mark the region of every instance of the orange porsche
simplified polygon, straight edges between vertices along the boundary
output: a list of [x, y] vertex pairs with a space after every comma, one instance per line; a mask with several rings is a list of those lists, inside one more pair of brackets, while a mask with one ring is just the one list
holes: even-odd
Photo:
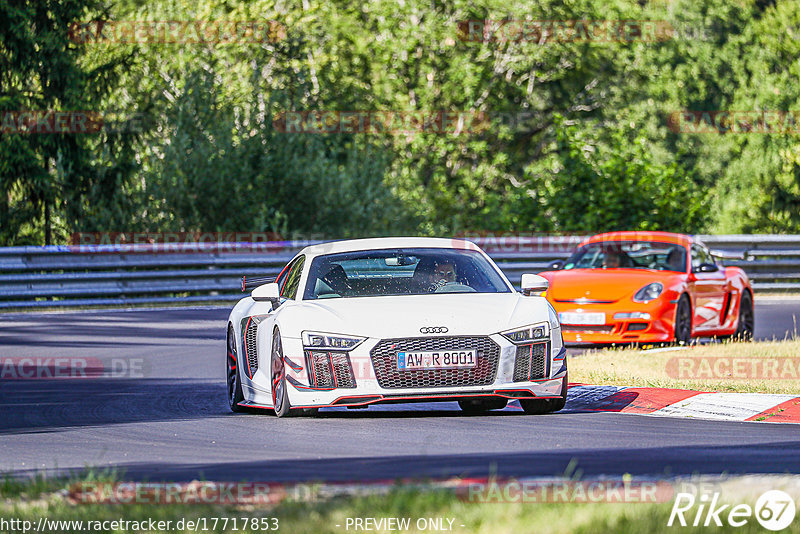
[[695, 337], [727, 337], [748, 340], [752, 338], [754, 326], [753, 295], [749, 279], [741, 268], [720, 266], [703, 243], [688, 235], [660, 232], [614, 232], [596, 235], [582, 242], [568, 260], [551, 263], [552, 270], [540, 274], [550, 282], [546, 296], [559, 315], [565, 342], [580, 343], [651, 343], [666, 342], [689, 343]]

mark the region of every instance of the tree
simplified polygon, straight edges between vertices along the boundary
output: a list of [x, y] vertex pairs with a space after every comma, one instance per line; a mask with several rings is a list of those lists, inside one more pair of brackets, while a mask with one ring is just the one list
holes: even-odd
[[[129, 179], [132, 135], [113, 133], [71, 133], [81, 129], [87, 118], [84, 112], [100, 113], [103, 100], [114, 88], [115, 77], [127, 61], [127, 57], [114, 57], [91, 67], [85, 64], [82, 44], [73, 40], [75, 25], [88, 17], [103, 17], [105, 12], [101, 2], [94, 0], [65, 0], [32, 2], [5, 2], [0, 5], [0, 112], [5, 120], [0, 142], [0, 232], [4, 243], [52, 243], [54, 230], [62, 234], [80, 225], [91, 206], [100, 204], [104, 210], [120, 193], [122, 183]], [[37, 122], [50, 125], [39, 129], [55, 128], [56, 112], [68, 112], [70, 117], [64, 122], [71, 131], [66, 133], [25, 133], [20, 130], [21, 111], [31, 111]], [[106, 148], [105, 157], [95, 157], [98, 144]], [[76, 123], [72, 121], [80, 114], [84, 118]]]

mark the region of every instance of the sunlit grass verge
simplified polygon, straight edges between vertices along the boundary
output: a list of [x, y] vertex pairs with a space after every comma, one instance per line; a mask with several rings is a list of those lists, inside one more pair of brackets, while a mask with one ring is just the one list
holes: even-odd
[[800, 338], [785, 341], [742, 343], [717, 343], [670, 350], [645, 350], [633, 348], [612, 348], [588, 352], [570, 360], [570, 381], [598, 385], [615, 385], [641, 387], [654, 387], [723, 392], [747, 392], [789, 394], [800, 394]]
[[[340, 496], [312, 502], [285, 501], [270, 507], [172, 504], [77, 504], [67, 499], [68, 489], [76, 480], [57, 480], [40, 478], [27, 482], [7, 480], [0, 486], [0, 518], [30, 521], [34, 526], [43, 516], [51, 521], [107, 522], [121, 520], [143, 524], [138, 528], [92, 528], [93, 532], [226, 532], [245, 533], [275, 531], [243, 525], [245, 520], [261, 525], [279, 526], [277, 531], [294, 533], [396, 532], [400, 529], [381, 528], [372, 522], [369, 529], [354, 529], [349, 519], [409, 518], [405, 532], [432, 532], [431, 524], [446, 526], [453, 532], [497, 534], [527, 533], [554, 534], [612, 532], [619, 534], [649, 532], [708, 532], [708, 527], [667, 527], [674, 501], [658, 503], [602, 503], [472, 502], [448, 490], [393, 489], [387, 493], [362, 496]], [[721, 529], [712, 527], [713, 531], [745, 533], [764, 531], [754, 517], [745, 526], [737, 528], [726, 525]], [[722, 487], [725, 502], [755, 504], [753, 495], [732, 495]], [[764, 487], [772, 489], [790, 486], [797, 490], [797, 477], [784, 477], [779, 485], [769, 479]], [[733, 478], [724, 483], [727, 487], [754, 489], [750, 480]], [[144, 525], [150, 521], [172, 521], [170, 529], [152, 530]], [[50, 532], [86, 532], [75, 524], [55, 529], [50, 522]], [[204, 524], [208, 527], [175, 529], [179, 520]], [[800, 532], [800, 521], [796, 520], [784, 533]], [[696, 508], [687, 517], [691, 525]], [[217, 518], [217, 528], [211, 528], [213, 518]], [[227, 529], [221, 524], [227, 519]], [[104, 479], [96, 477], [88, 481]]]

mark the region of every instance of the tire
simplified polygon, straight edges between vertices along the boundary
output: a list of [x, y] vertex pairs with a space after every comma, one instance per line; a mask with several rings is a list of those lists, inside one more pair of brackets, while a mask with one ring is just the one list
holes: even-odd
[[273, 336], [271, 359], [271, 387], [274, 411], [277, 417], [284, 417], [290, 414], [291, 408], [288, 398], [286, 384], [285, 365], [283, 360], [282, 345], [279, 329], [275, 328]]
[[749, 291], [744, 291], [740, 297], [739, 314], [737, 324], [737, 328], [733, 336], [733, 341], [743, 341], [748, 342], [753, 340], [755, 322], [752, 297]]
[[691, 305], [688, 296], [684, 294], [680, 298], [676, 310], [674, 342], [679, 345], [686, 345], [690, 344], [692, 340], [691, 333], [692, 318]]
[[477, 415], [484, 414], [491, 410], [497, 410], [505, 408], [508, 402], [507, 399], [498, 398], [496, 399], [481, 399], [459, 400], [458, 402], [459, 406], [464, 413], [468, 415]]
[[540, 415], [555, 412], [563, 409], [566, 403], [568, 382], [568, 374], [566, 374], [562, 380], [562, 392], [560, 398], [554, 399], [520, 399], [519, 402], [524, 412], [529, 415]]
[[226, 372], [227, 382], [227, 394], [229, 407], [232, 412], [237, 413], [246, 412], [245, 408], [238, 404], [244, 400], [238, 362], [239, 361], [236, 349], [235, 336], [233, 327], [229, 327], [228, 331], [227, 340]]

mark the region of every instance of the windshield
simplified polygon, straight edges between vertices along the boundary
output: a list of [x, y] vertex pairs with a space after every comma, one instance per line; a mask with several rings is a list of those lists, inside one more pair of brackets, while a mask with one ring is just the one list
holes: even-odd
[[649, 269], [665, 271], [686, 272], [687, 268], [687, 252], [683, 246], [665, 243], [653, 242], [630, 241], [628, 242], [612, 242], [592, 243], [579, 248], [564, 264], [563, 269], [613, 269], [617, 268], [628, 269]]
[[455, 293], [505, 293], [512, 292], [489, 261], [477, 251], [434, 248], [375, 250], [324, 255], [313, 258], [304, 295], [305, 300], [334, 298]]

